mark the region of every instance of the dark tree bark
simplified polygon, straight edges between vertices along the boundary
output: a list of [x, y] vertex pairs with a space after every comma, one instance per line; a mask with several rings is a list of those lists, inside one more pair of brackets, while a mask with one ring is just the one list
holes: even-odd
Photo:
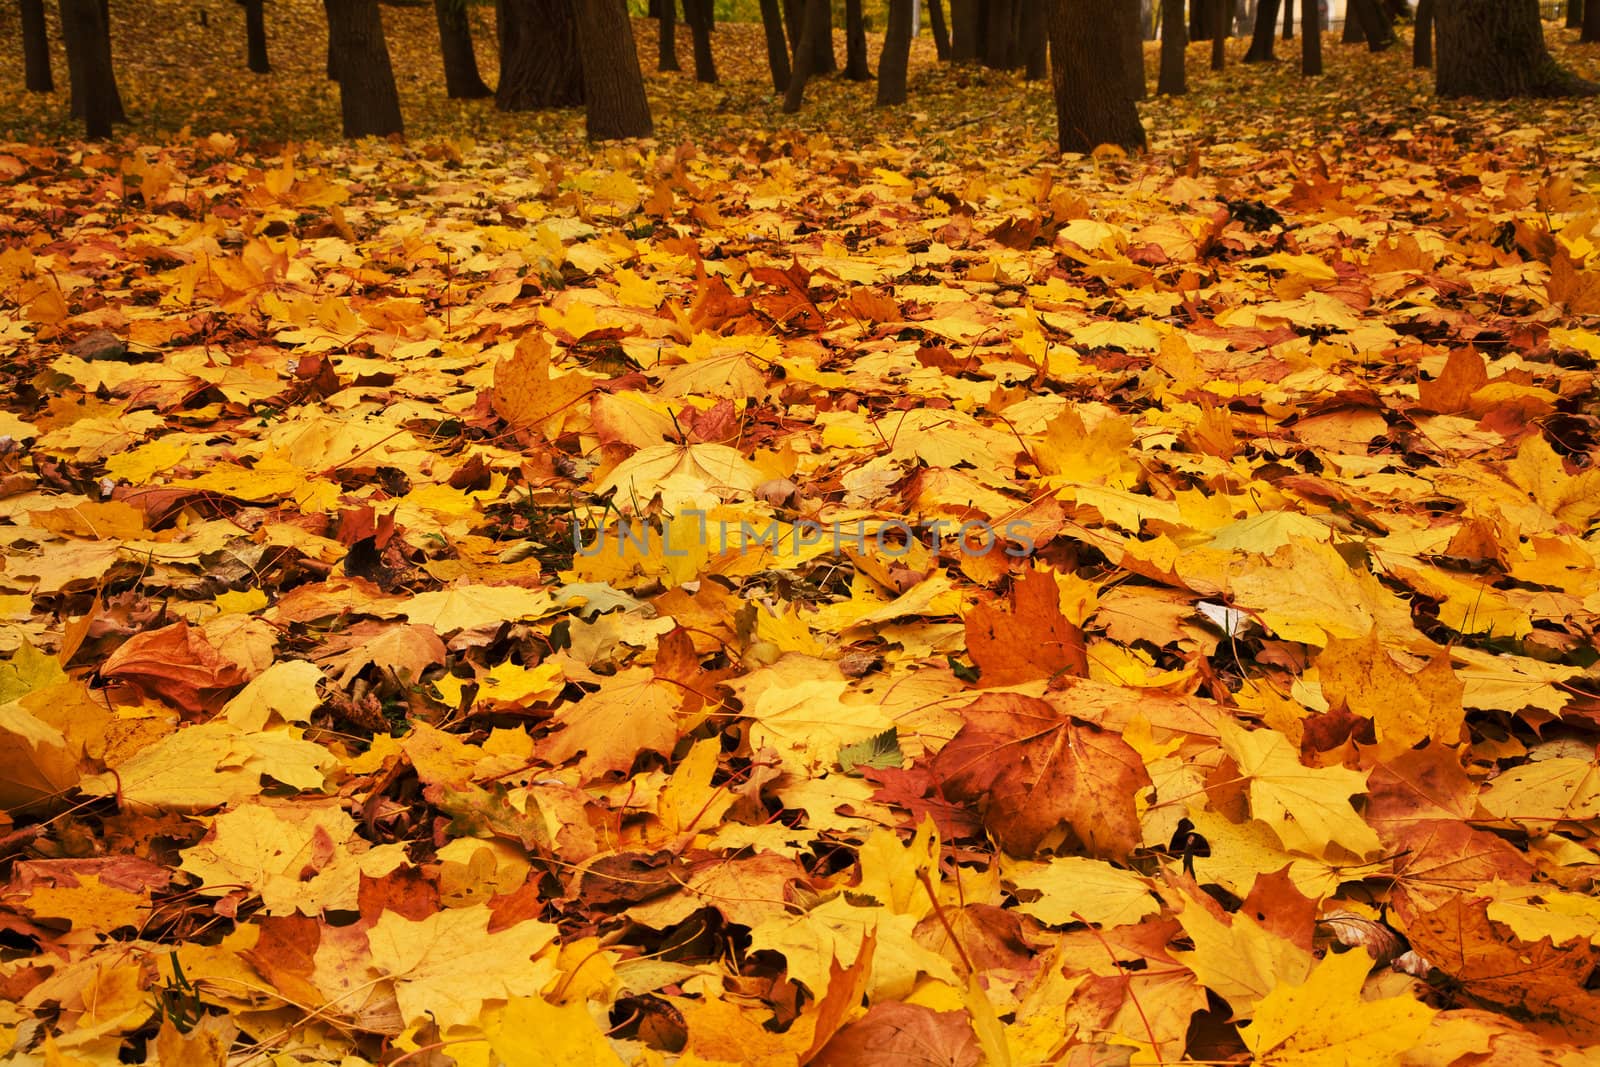
[[897, 105], [905, 102], [907, 94], [906, 88], [913, 13], [913, 6], [918, 0], [890, 0], [885, 38], [880, 56], [876, 104], [881, 107]]
[[1183, 95], [1187, 93], [1185, 61], [1187, 44], [1187, 35], [1184, 17], [1184, 0], [1162, 0], [1162, 19], [1160, 65], [1157, 93], [1163, 95]]
[[1283, 27], [1282, 36], [1283, 40], [1292, 40], [1294, 35], [1294, 12], [1295, 0], [1283, 0]]
[[822, 29], [811, 41], [814, 49], [812, 75], [832, 74], [839, 70], [833, 47], [833, 11], [831, 2], [824, 6]]
[[1208, 0], [1212, 21], [1210, 40], [1212, 44], [1211, 61], [1211, 70], [1220, 71], [1225, 67], [1228, 30], [1233, 20], [1234, 0]]
[[86, 139], [102, 140], [110, 137], [120, 106], [112, 65], [109, 35], [98, 0], [59, 0], [62, 31], [68, 55], [69, 71], [75, 110], [84, 119]]
[[658, 71], [680, 71], [681, 67], [676, 54], [676, 0], [654, 0], [658, 22]]
[[775, 92], [782, 93], [786, 91], [790, 78], [789, 48], [786, 41], [782, 14], [778, 0], [760, 0], [760, 9], [763, 22], [767, 55]]
[[1366, 40], [1362, 22], [1357, 15], [1356, 8], [1358, 0], [1347, 0], [1341, 39], [1341, 44], [1361, 44]]
[[938, 60], [947, 62], [952, 60], [952, 48], [949, 31], [945, 18], [942, 0], [928, 0], [929, 20]]
[[1211, 7], [1216, 0], [1190, 0], [1188, 35], [1189, 41], [1209, 41], [1212, 36], [1214, 17]]
[[590, 141], [650, 137], [654, 131], [627, 9], [621, 0], [575, 0], [573, 7], [575, 27], [581, 59], [584, 96], [586, 101], [586, 133]]
[[815, 71], [817, 51], [817, 38], [826, 31], [829, 20], [828, 8], [829, 0], [805, 0], [804, 14], [801, 33], [795, 53], [793, 68], [789, 84], [782, 107], [783, 113], [796, 113], [801, 106], [805, 84]]
[[339, 78], [339, 74], [331, 27], [335, 17], [333, 11], [335, 0], [322, 0], [326, 21], [331, 30], [328, 35], [325, 68], [325, 75], [328, 80], [336, 82]]
[[1004, 70], [1009, 68], [1009, 53], [1012, 49], [1012, 0], [988, 0], [981, 15], [985, 20], [982, 61], [984, 66], [991, 69]]
[[[712, 21], [713, 17], [712, 0], [683, 0], [686, 20], [690, 26], [693, 48], [696, 82], [714, 85], [718, 80], [711, 43]], [[597, 0], [572, 0], [577, 6]]]
[[846, 0], [845, 6], [846, 18], [846, 62], [843, 75], [850, 81], [869, 81], [872, 77], [868, 61], [866, 33], [861, 0]]
[[1275, 61], [1274, 48], [1277, 29], [1276, 19], [1280, 0], [1259, 0], [1251, 44], [1244, 58], [1246, 63]]
[[1021, 34], [1024, 46], [1025, 81], [1038, 81], [1047, 78], [1049, 73], [1048, 52], [1048, 0], [1020, 0], [1022, 7]]
[[1116, 9], [1123, 0], [1052, 0], [1049, 14], [1052, 84], [1058, 120], [1058, 146], [1062, 152], [1088, 153], [1101, 144], [1113, 144], [1132, 149], [1144, 149], [1147, 140], [1135, 104], [1125, 91], [1130, 79], [1125, 69]]
[[1415, 16], [1413, 47], [1413, 68], [1430, 68], [1433, 64], [1433, 44], [1435, 0], [1419, 0]]
[[48, 34], [43, 0], [20, 0], [20, 15], [25, 75], [25, 87], [27, 91], [48, 93], [54, 90], [53, 74], [51, 69]]
[[1589, 43], [1600, 41], [1600, 0], [1591, 0], [1585, 4], [1583, 24], [1580, 38], [1580, 42]]
[[572, 107], [584, 104], [584, 83], [572, 0], [496, 0], [497, 33], [500, 58], [500, 77], [496, 92], [497, 109], [511, 111]]
[[1585, 0], [1567, 0], [1565, 26], [1567, 28], [1580, 28], [1583, 23]]
[[1321, 76], [1323, 72], [1323, 63], [1321, 39], [1322, 24], [1317, 0], [1300, 0], [1301, 11], [1302, 49], [1301, 69], [1304, 76]]
[[1113, 12], [1118, 21], [1119, 43], [1122, 53], [1120, 65], [1126, 80], [1127, 91], [1131, 100], [1140, 101], [1148, 97], [1144, 66], [1143, 42], [1138, 4], [1121, 2], [1114, 5]]
[[951, 26], [952, 35], [951, 46], [951, 61], [957, 63], [975, 63], [979, 60], [980, 28], [981, 11], [978, 0], [950, 0]]
[[1436, 91], [1442, 96], [1466, 96], [1492, 99], [1594, 95], [1600, 88], [1571, 74], [1554, 61], [1544, 45], [1538, 0], [1449, 0], [1438, 6], [1434, 16], [1437, 39]]
[[271, 69], [269, 60], [264, 17], [264, 0], [243, 0], [245, 14], [247, 47], [247, 68], [254, 73], [270, 73]]
[[328, 0], [329, 28], [339, 76], [342, 121], [344, 137], [385, 136], [404, 132], [398, 95], [376, 0]]
[[[1381, 52], [1393, 45], [1396, 39], [1391, 14], [1378, 0], [1350, 0], [1349, 6], [1360, 26], [1361, 38], [1365, 40], [1371, 52]], [[1347, 26], [1351, 16], [1347, 11]]]
[[477, 99], [493, 95], [482, 79], [478, 68], [466, 8], [462, 0], [434, 0], [448, 99]]

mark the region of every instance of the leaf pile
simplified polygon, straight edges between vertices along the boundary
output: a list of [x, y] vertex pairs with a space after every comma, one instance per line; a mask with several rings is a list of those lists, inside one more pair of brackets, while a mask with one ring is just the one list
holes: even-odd
[[[948, 141], [756, 129], [574, 154], [463, 138], [265, 153], [223, 133], [108, 149], [0, 146], [6, 407], [0, 422], [4, 885], [0, 885], [0, 1042], [18, 1062], [902, 1063], [1587, 1063], [1600, 1039], [1597, 694], [1600, 184], [1586, 112], [1480, 108], [1425, 114], [1378, 87], [1362, 116], [1307, 105], [1291, 132], [1249, 133], [1259, 95], [1191, 102], [1189, 133], [1160, 132], [1150, 157], [1051, 160], [1048, 127], [969, 126]], [[1242, 131], [1204, 144], [1203, 121]]]

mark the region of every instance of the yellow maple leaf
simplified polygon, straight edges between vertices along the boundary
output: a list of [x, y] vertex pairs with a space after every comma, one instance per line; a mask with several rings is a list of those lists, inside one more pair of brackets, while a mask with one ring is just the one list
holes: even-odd
[[1302, 984], [1280, 985], [1261, 1001], [1251, 1024], [1241, 1028], [1240, 1034], [1259, 1067], [1377, 1067], [1401, 1063], [1403, 1056], [1427, 1030], [1436, 1012], [1408, 997], [1362, 1000], [1361, 990], [1373, 962], [1365, 951], [1353, 951], [1326, 957]]
[[1322, 858], [1331, 844], [1337, 844], [1362, 858], [1382, 850], [1378, 837], [1351, 805], [1350, 796], [1366, 792], [1366, 773], [1339, 767], [1313, 768], [1304, 766], [1284, 735], [1269, 729], [1248, 730], [1225, 718], [1220, 721], [1222, 746], [1234, 760], [1248, 783], [1251, 814], [1272, 828], [1286, 848]]

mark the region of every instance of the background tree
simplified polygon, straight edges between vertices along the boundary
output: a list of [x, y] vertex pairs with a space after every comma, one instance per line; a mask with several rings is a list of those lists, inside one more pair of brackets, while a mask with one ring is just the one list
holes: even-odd
[[1139, 8], [1135, 3], [1122, 2], [1115, 5], [1114, 12], [1119, 31], [1119, 45], [1122, 50], [1121, 65], [1130, 99], [1139, 101], [1147, 98], [1144, 64], [1143, 39]]
[[819, 51], [818, 38], [829, 32], [829, 0], [805, 0], [804, 12], [801, 31], [795, 48], [792, 72], [782, 108], [784, 113], [796, 113], [800, 108], [806, 83], [816, 70]]
[[1161, 47], [1157, 93], [1163, 95], [1183, 95], [1187, 93], [1185, 61], [1187, 45], [1187, 30], [1184, 18], [1184, 0], [1162, 0]]
[[1292, 39], [1294, 35], [1294, 14], [1295, 0], [1283, 0], [1283, 24], [1282, 39], [1286, 41]]
[[54, 85], [51, 67], [48, 34], [43, 0], [20, 0], [19, 4], [25, 75], [25, 88], [31, 92], [53, 92]]
[[1042, 80], [1048, 77], [1048, 0], [1018, 0], [1022, 6], [1021, 19], [1021, 34], [1025, 65], [1025, 80], [1032, 81]]
[[342, 124], [344, 137], [385, 136], [404, 132], [398, 95], [376, 0], [328, 0], [329, 31], [339, 76]]
[[1049, 21], [1053, 92], [1058, 118], [1058, 145], [1061, 151], [1086, 153], [1103, 143], [1142, 150], [1147, 139], [1134, 102], [1127, 93], [1130, 77], [1124, 69], [1120, 24], [1116, 9], [1124, 0], [1052, 0]]
[[271, 69], [268, 52], [264, 14], [264, 0], [240, 0], [245, 16], [247, 51], [247, 68], [254, 73], [270, 73]]
[[[686, 20], [690, 26], [694, 57], [696, 82], [714, 85], [718, 80], [712, 49], [711, 37], [713, 13], [713, 0], [683, 0]], [[591, 0], [572, 0], [580, 5]]]
[[[1015, 50], [1012, 29], [1013, 0], [987, 0], [979, 15], [982, 19], [981, 39], [982, 61], [984, 66], [997, 70], [1007, 70], [1012, 66], [1011, 56]], [[1129, 10], [1135, 10], [1130, 3]]]
[[496, 0], [496, 19], [501, 71], [495, 97], [498, 110], [515, 111], [578, 106], [584, 102], [584, 79], [571, 0]]
[[1211, 18], [1209, 38], [1212, 44], [1211, 59], [1211, 69], [1215, 71], [1223, 70], [1225, 66], [1228, 32], [1233, 22], [1234, 0], [1207, 0], [1207, 8]]
[[790, 78], [789, 49], [785, 39], [783, 16], [778, 0], [760, 0], [760, 10], [763, 24], [767, 55], [775, 92], [782, 93], [786, 91]]
[[876, 106], [892, 106], [905, 102], [907, 93], [906, 88], [914, 4], [917, 0], [889, 0], [887, 27], [880, 57]]
[[1271, 62], [1275, 60], [1274, 50], [1279, 0], [1259, 0], [1251, 42], [1243, 61], [1247, 63], [1262, 62]]
[[439, 36], [448, 97], [452, 99], [476, 99], [491, 96], [491, 91], [482, 80], [477, 64], [466, 6], [464, 0], [434, 0], [434, 7]]
[[1435, 0], [1419, 0], [1415, 14], [1413, 45], [1413, 68], [1430, 68], [1433, 64], [1433, 45]]
[[1357, 43], [1365, 40], [1371, 52], [1381, 52], [1393, 45], [1396, 39], [1392, 13], [1378, 0], [1349, 0], [1346, 17], [1345, 41]]
[[978, 0], [950, 0], [951, 42], [951, 61], [955, 63], [976, 63], [980, 56], [980, 28], [982, 12]]
[[1600, 41], [1600, 0], [1591, 0], [1585, 4], [1584, 15], [1580, 41], [1588, 43]]
[[1302, 54], [1301, 68], [1303, 77], [1321, 76], [1323, 72], [1323, 62], [1321, 40], [1322, 24], [1318, 0], [1300, 0], [1301, 10]]
[[331, 81], [337, 81], [339, 76], [331, 28], [334, 16], [333, 11], [334, 0], [322, 0], [322, 5], [330, 31], [328, 36], [325, 66], [325, 77]]
[[1444, 0], [1435, 11], [1436, 50], [1436, 90], [1440, 96], [1463, 96], [1499, 99], [1521, 96], [1541, 97], [1594, 95], [1600, 88], [1571, 74], [1552, 59], [1544, 44], [1538, 0]]
[[944, 15], [942, 0], [927, 0], [930, 26], [934, 40], [937, 59], [946, 63], [952, 59], [952, 49], [949, 32]]
[[1565, 28], [1580, 28], [1583, 22], [1584, 0], [1567, 0]]
[[868, 60], [866, 34], [862, 0], [845, 0], [846, 30], [846, 62], [843, 75], [850, 81], [866, 81], [872, 78]]
[[101, 5], [95, 0], [59, 0], [62, 32], [67, 52], [74, 111], [84, 119], [86, 139], [100, 140], [111, 137], [113, 122], [125, 120], [113, 71], [109, 32]]
[[681, 71], [676, 52], [676, 0], [656, 0], [652, 5], [658, 21], [658, 71]]
[[627, 9], [619, 0], [574, 0], [576, 34], [580, 51], [586, 110], [586, 133], [591, 141], [652, 136], [653, 127]]

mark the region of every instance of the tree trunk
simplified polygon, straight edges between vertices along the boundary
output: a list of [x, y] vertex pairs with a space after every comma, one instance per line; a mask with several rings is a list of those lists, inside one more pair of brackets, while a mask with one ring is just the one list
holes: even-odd
[[830, 18], [828, 10], [829, 0], [806, 0], [799, 44], [795, 51], [793, 70], [782, 108], [783, 113], [796, 113], [801, 106], [805, 85], [815, 70], [818, 51], [818, 40], [822, 34], [826, 33]]
[[645, 92], [628, 12], [623, 0], [574, 0], [575, 29], [580, 53], [584, 94], [586, 102], [586, 133], [590, 141], [650, 137], [653, 133], [653, 124]]
[[1371, 52], [1381, 52], [1390, 47], [1396, 40], [1391, 15], [1378, 0], [1350, 0], [1350, 5], [1360, 23], [1362, 34]]
[[1183, 95], [1187, 93], [1185, 62], [1186, 57], [1187, 37], [1184, 15], [1184, 0], [1162, 0], [1162, 19], [1160, 65], [1158, 85], [1158, 95]]
[[853, 81], [869, 81], [872, 77], [868, 61], [866, 33], [861, 0], [846, 0], [846, 62], [844, 74], [847, 79]]
[[1580, 42], [1591, 43], [1600, 41], [1600, 0], [1593, 0], [1585, 4], [1583, 25], [1580, 37]]
[[656, 0], [658, 23], [658, 71], [680, 71], [681, 67], [676, 54], [676, 0]]
[[1362, 23], [1356, 12], [1358, 0], [1347, 0], [1342, 30], [1341, 44], [1362, 44], [1366, 39]]
[[271, 69], [268, 54], [264, 15], [264, 0], [244, 0], [247, 43], [247, 68], [254, 73], [270, 73]]
[[497, 109], [511, 111], [574, 107], [584, 103], [584, 83], [572, 0], [496, 0], [496, 15], [500, 62], [500, 77], [496, 92]]
[[1124, 69], [1121, 29], [1115, 10], [1124, 0], [1051, 0], [1049, 20], [1053, 93], [1058, 116], [1058, 146], [1062, 152], [1088, 153], [1101, 144], [1113, 144], [1132, 149], [1143, 149], [1147, 140], [1135, 106], [1125, 90], [1131, 80]]
[[907, 94], [906, 87], [912, 24], [912, 9], [917, 0], [890, 0], [888, 11], [888, 23], [880, 58], [876, 104], [881, 107], [897, 105], [905, 102]]
[[1207, 0], [1212, 18], [1211, 35], [1212, 50], [1211, 55], [1211, 70], [1220, 71], [1225, 67], [1228, 28], [1232, 22], [1234, 0]]
[[329, 0], [330, 34], [339, 76], [342, 121], [344, 137], [386, 136], [404, 132], [398, 95], [376, 0]]
[[1301, 63], [1303, 76], [1321, 76], [1323, 72], [1323, 62], [1321, 40], [1322, 23], [1317, 0], [1300, 0], [1301, 9], [1302, 59]]
[[1295, 0], [1283, 0], [1283, 25], [1282, 38], [1287, 41], [1293, 39], [1294, 33], [1294, 14]]
[[20, 0], [20, 15], [25, 74], [26, 91], [48, 93], [55, 89], [51, 67], [48, 34], [43, 0]]
[[1565, 26], [1567, 28], [1580, 28], [1583, 23], [1585, 0], [1567, 0]]
[[1114, 15], [1121, 22], [1118, 26], [1122, 53], [1120, 65], [1124, 74], [1129, 98], [1136, 101], [1147, 99], [1148, 94], [1145, 76], [1143, 44], [1138, 4], [1124, 1], [1115, 3]]
[[1048, 18], [1047, 5], [1050, 0], [1020, 0], [1022, 7], [1022, 38], [1024, 43], [1025, 81], [1037, 81], [1046, 79], [1049, 73], [1048, 54]]
[[782, 14], [778, 0], [760, 0], [760, 9], [763, 22], [767, 54], [775, 92], [782, 93], [786, 91], [790, 78], [789, 48], [786, 42]]
[[[717, 84], [718, 78], [711, 42], [712, 22], [713, 17], [712, 0], [683, 0], [686, 20], [690, 26], [694, 57], [696, 81], [705, 84]], [[582, 5], [596, 0], [572, 0], [575, 4]]]
[[951, 61], [957, 63], [976, 63], [979, 57], [979, 38], [980, 10], [978, 0], [950, 0], [952, 38], [951, 43]]
[[1280, 0], [1259, 0], [1251, 44], [1244, 58], [1246, 63], [1275, 61], [1274, 48], [1277, 29], [1276, 19]]
[[1433, 64], [1433, 44], [1435, 0], [1419, 0], [1415, 16], [1413, 47], [1413, 68], [1430, 68]]
[[1012, 0], [988, 0], [981, 14], [985, 21], [982, 62], [985, 67], [998, 70], [1008, 69], [1008, 52], [1011, 47], [1011, 30]]
[[788, 37], [791, 47], [791, 56], [795, 55], [795, 50], [799, 48], [802, 37], [803, 25], [804, 0], [781, 0], [784, 19]]
[[85, 124], [85, 135], [87, 140], [102, 140], [110, 137], [116, 116], [116, 87], [111, 61], [108, 33], [98, 0], [60, 0], [60, 14], [63, 36], [67, 50], [72, 93]]
[[1190, 41], [1207, 41], [1211, 39], [1214, 20], [1213, 14], [1210, 8], [1212, 3], [1219, 0], [1191, 0], [1189, 14], [1188, 37]]
[[447, 95], [451, 99], [477, 99], [493, 95], [481, 78], [478, 68], [466, 8], [463, 0], [434, 0], [435, 11], [445, 75]]
[[942, 0], [928, 0], [929, 20], [935, 46], [937, 60], [947, 62], [952, 60], [952, 48], [949, 31], [945, 19]]
[[337, 81], [339, 77], [337, 61], [331, 27], [335, 17], [333, 9], [335, 0], [322, 0], [326, 22], [330, 29], [327, 40], [327, 46], [325, 66], [325, 77], [331, 81]]
[[1436, 92], [1442, 96], [1466, 96], [1492, 99], [1594, 95], [1600, 88], [1571, 74], [1553, 61], [1544, 44], [1538, 0], [1449, 0], [1438, 6], [1434, 16], [1437, 39]]

